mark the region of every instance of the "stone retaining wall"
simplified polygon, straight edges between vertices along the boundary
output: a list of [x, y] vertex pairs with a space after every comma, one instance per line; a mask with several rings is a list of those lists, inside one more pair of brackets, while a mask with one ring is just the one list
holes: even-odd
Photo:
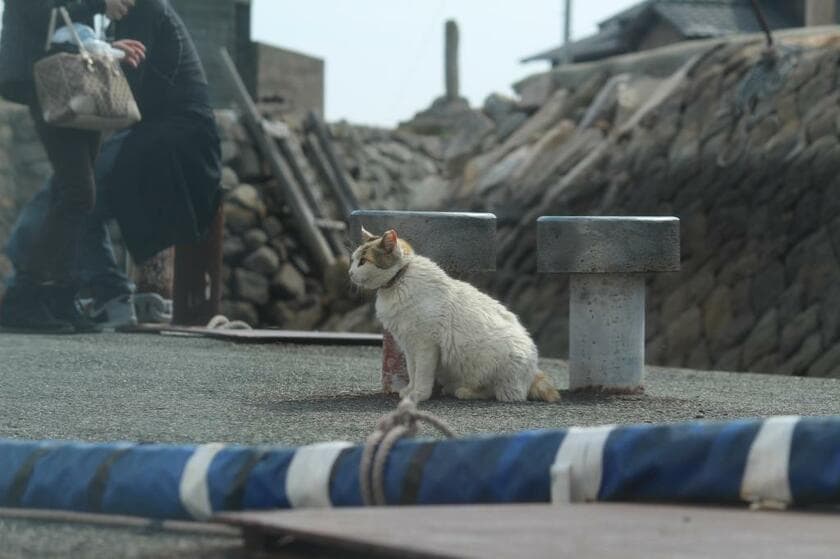
[[[45, 153], [38, 139], [26, 108], [0, 101], [0, 279], [11, 271], [11, 264], [3, 253], [3, 249], [17, 217], [18, 211], [42, 185], [51, 172]], [[0, 280], [0, 296], [4, 290], [4, 285]]]
[[816, 376], [840, 376], [840, 95], [838, 89], [840, 38], [836, 34], [783, 40], [783, 73], [777, 90], [756, 88], [761, 79], [754, 72], [762, 57], [760, 42], [726, 44], [709, 49], [670, 78], [592, 73], [582, 87], [552, 90], [541, 108], [522, 126], [531, 130], [517, 141], [495, 146], [470, 160], [456, 185], [459, 193], [453, 206], [498, 212], [500, 218], [499, 274], [487, 287], [501, 294], [533, 332], [544, 355], [566, 355], [568, 339], [568, 278], [536, 274], [535, 221], [541, 215], [675, 215], [682, 219], [682, 272], [655, 276], [648, 279], [647, 357], [654, 364]]

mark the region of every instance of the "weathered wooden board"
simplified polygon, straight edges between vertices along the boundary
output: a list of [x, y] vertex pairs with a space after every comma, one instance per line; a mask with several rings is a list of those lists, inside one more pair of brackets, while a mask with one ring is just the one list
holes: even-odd
[[197, 327], [167, 327], [160, 330], [160, 334], [178, 334], [195, 335], [237, 342], [254, 344], [285, 343], [332, 345], [381, 346], [383, 339], [382, 334], [346, 333], [307, 331], [280, 330], [266, 329], [242, 330], [213, 329]]
[[712, 557], [731, 559], [762, 558], [824, 558], [837, 556], [840, 545], [840, 517], [833, 514], [762, 512], [734, 509], [617, 504], [557, 505], [419, 507], [282, 511], [226, 514], [219, 517], [219, 521], [244, 528], [247, 542], [261, 542], [267, 535], [290, 536], [301, 542], [318, 544], [353, 553], [374, 553], [397, 557], [441, 558], [446, 557], [505, 558], [519, 559], [535, 557], [650, 559], [705, 559]]

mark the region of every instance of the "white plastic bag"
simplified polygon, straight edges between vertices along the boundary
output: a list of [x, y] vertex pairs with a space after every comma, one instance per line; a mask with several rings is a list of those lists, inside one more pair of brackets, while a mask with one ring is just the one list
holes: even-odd
[[[81, 40], [85, 48], [92, 54], [109, 56], [116, 59], [124, 59], [125, 53], [121, 50], [113, 48], [110, 44], [97, 38], [95, 31], [91, 27], [78, 23], [74, 23], [73, 27]], [[65, 44], [63, 43], [75, 44], [75, 41], [70, 30], [66, 26], [57, 30], [52, 37], [52, 44]]]

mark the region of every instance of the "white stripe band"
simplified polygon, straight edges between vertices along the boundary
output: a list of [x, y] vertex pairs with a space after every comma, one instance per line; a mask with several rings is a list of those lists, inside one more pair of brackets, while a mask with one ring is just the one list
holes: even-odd
[[794, 430], [801, 418], [797, 416], [772, 417], [764, 421], [750, 448], [741, 486], [741, 496], [743, 500], [754, 503], [773, 505], [788, 505], [792, 500], [789, 478], [789, 461]]
[[609, 434], [615, 429], [614, 425], [587, 428], [574, 427], [569, 429], [560, 446], [551, 469], [552, 503], [596, 501], [600, 490], [603, 468], [603, 451]]
[[289, 466], [286, 477], [286, 495], [293, 508], [326, 508], [332, 506], [329, 495], [329, 484], [333, 465], [343, 449], [353, 446], [348, 442], [330, 442], [301, 447], [296, 451]]
[[209, 491], [207, 481], [207, 473], [214, 458], [226, 445], [219, 443], [212, 443], [198, 447], [185, 465], [180, 482], [179, 493], [181, 502], [185, 509], [197, 520], [207, 520], [212, 516], [213, 512], [209, 496]]

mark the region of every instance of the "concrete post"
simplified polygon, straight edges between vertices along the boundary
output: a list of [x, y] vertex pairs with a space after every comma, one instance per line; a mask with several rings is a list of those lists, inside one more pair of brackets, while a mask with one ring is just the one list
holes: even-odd
[[[479, 213], [394, 211], [361, 210], [351, 213], [350, 224], [351, 239], [357, 244], [361, 241], [361, 226], [373, 233], [380, 234], [390, 229], [396, 230], [399, 236], [409, 242], [417, 253], [432, 259], [450, 275], [457, 276], [470, 272], [495, 270], [496, 217], [492, 214]], [[397, 392], [409, 383], [404, 356], [391, 335], [386, 331], [384, 335], [382, 377], [383, 389], [385, 393]]]
[[836, 23], [836, 4], [835, 0], [806, 0], [805, 9], [805, 27], [825, 25], [832, 25]]
[[643, 391], [645, 327], [645, 273], [678, 271], [680, 259], [679, 220], [673, 217], [657, 218], [631, 217], [543, 217], [538, 220], [538, 263], [540, 272], [572, 274], [570, 285], [570, 390], [602, 390], [612, 392], [631, 393]]
[[448, 20], [445, 25], [445, 76], [446, 98], [449, 101], [457, 101], [460, 97], [459, 74], [459, 31], [456, 20]]

